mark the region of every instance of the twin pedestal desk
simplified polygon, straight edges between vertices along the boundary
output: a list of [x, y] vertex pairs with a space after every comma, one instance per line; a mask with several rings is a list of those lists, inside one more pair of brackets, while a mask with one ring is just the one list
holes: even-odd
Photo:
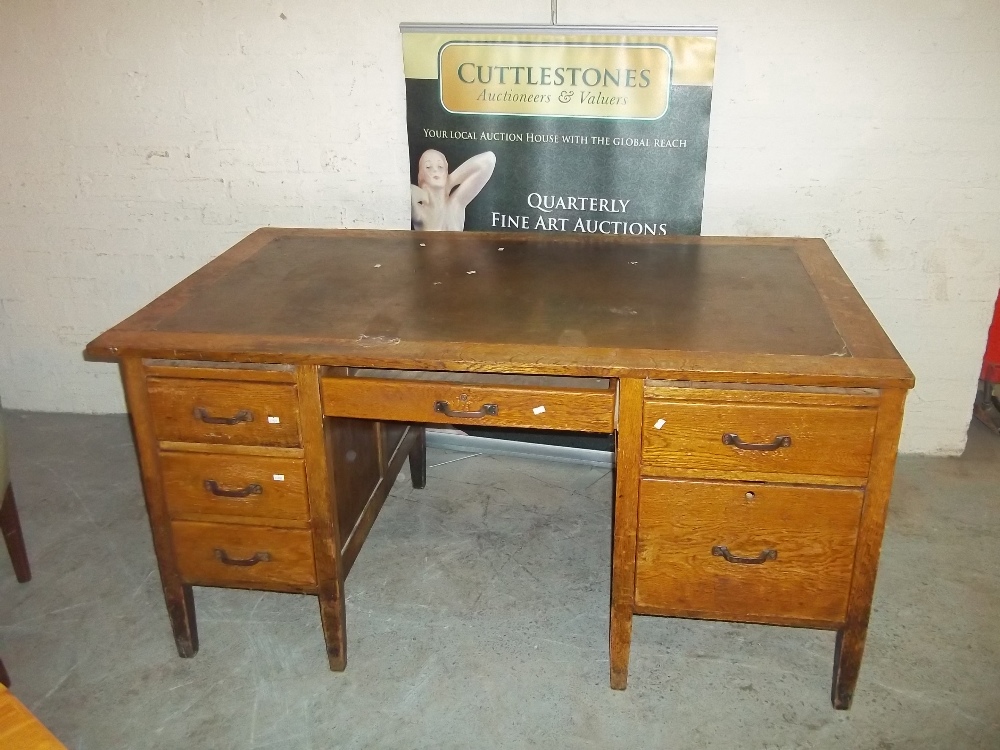
[[908, 369], [822, 240], [701, 237], [622, 239], [526, 234], [260, 229], [88, 346], [89, 357], [120, 360], [167, 610], [180, 656], [192, 657], [199, 647], [191, 586], [220, 586], [316, 594], [331, 670], [346, 665], [345, 581], [399, 471], [408, 459], [414, 486], [424, 485], [426, 423], [536, 428], [614, 434], [616, 455], [610, 614], [610, 683], [625, 689], [633, 615], [661, 615], [835, 629], [833, 704], [849, 708], [862, 658], [906, 392], [914, 383]]

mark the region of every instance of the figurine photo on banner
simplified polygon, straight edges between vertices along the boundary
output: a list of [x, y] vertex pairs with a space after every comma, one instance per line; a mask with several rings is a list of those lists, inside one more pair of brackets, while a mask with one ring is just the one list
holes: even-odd
[[415, 230], [446, 231], [461, 231], [465, 229], [466, 207], [481, 191], [490, 179], [496, 166], [496, 156], [491, 150], [470, 157], [449, 174], [447, 157], [438, 150], [428, 149], [419, 157], [417, 173], [417, 185], [411, 185], [411, 227]]

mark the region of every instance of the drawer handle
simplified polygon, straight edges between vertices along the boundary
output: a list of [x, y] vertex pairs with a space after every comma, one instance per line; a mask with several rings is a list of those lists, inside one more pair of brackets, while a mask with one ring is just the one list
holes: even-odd
[[717, 546], [712, 547], [712, 555], [723, 557], [727, 562], [734, 563], [752, 565], [762, 564], [777, 559], [777, 550], [773, 549], [765, 549], [756, 557], [752, 558], [736, 556], [732, 554], [726, 546]]
[[738, 434], [732, 433], [725, 433], [722, 437], [722, 442], [726, 445], [731, 445], [742, 450], [767, 451], [772, 451], [791, 446], [791, 437], [787, 435], [778, 435], [771, 443], [746, 443], [739, 438]]
[[237, 489], [227, 489], [222, 487], [214, 480], [209, 479], [204, 481], [204, 488], [216, 496], [231, 498], [245, 498], [251, 495], [260, 495], [263, 491], [262, 486], [258, 484], [251, 484], [243, 488]]
[[194, 410], [194, 417], [207, 424], [226, 425], [235, 425], [239, 423], [253, 421], [253, 415], [252, 411], [244, 409], [239, 411], [231, 418], [211, 416], [206, 409], [197, 406]]
[[243, 559], [238, 559], [230, 558], [224, 549], [215, 548], [214, 555], [222, 564], [233, 566], [250, 567], [262, 562], [271, 562], [271, 555], [267, 552], [256, 552], [251, 558]]
[[490, 415], [495, 417], [498, 413], [498, 404], [483, 404], [478, 411], [455, 411], [451, 409], [447, 401], [439, 400], [434, 403], [434, 411], [445, 414], [450, 417], [474, 419], [484, 417]]

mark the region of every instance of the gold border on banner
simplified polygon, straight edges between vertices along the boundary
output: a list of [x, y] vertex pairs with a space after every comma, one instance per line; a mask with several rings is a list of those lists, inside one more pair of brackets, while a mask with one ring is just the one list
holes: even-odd
[[533, 44], [589, 44], [597, 46], [647, 45], [666, 47], [672, 58], [671, 85], [713, 86], [715, 65], [716, 41], [714, 34], [694, 35], [682, 34], [664, 35], [637, 33], [625, 30], [620, 34], [602, 33], [514, 33], [454, 31], [450, 32], [408, 30], [404, 28], [402, 35], [404, 76], [411, 79], [439, 79], [439, 55], [441, 48], [450, 43], [467, 42], [484, 44], [494, 42]]

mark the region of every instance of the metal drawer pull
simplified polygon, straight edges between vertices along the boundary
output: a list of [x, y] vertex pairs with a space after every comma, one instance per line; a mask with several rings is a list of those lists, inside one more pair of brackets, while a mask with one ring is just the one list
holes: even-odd
[[244, 409], [239, 411], [232, 418], [210, 416], [207, 410], [202, 407], [196, 407], [194, 410], [194, 417], [207, 424], [228, 425], [235, 425], [242, 422], [253, 422], [253, 415], [252, 411]]
[[478, 411], [453, 411], [450, 407], [447, 401], [438, 400], [434, 404], [434, 411], [445, 414], [450, 417], [475, 419], [484, 417], [490, 415], [495, 417], [498, 413], [498, 404], [483, 404]]
[[222, 487], [214, 480], [206, 479], [203, 484], [205, 488], [215, 496], [231, 498], [245, 498], [251, 495], [257, 495], [262, 494], [263, 490], [261, 485], [257, 484], [251, 484], [243, 488], [237, 489], [227, 489]]
[[770, 443], [747, 443], [742, 441], [736, 433], [725, 433], [722, 437], [722, 442], [726, 445], [731, 445], [741, 450], [772, 451], [791, 446], [791, 437], [787, 435], [779, 435]]
[[765, 549], [755, 558], [742, 557], [733, 555], [726, 546], [717, 546], [712, 547], [711, 552], [713, 556], [719, 556], [724, 558], [727, 562], [734, 563], [752, 565], [762, 564], [777, 559], [777, 549]]
[[217, 548], [214, 551], [214, 556], [222, 563], [226, 565], [248, 567], [253, 566], [261, 562], [271, 562], [271, 555], [267, 552], [257, 552], [251, 558], [245, 559], [236, 559], [230, 558], [224, 550]]

